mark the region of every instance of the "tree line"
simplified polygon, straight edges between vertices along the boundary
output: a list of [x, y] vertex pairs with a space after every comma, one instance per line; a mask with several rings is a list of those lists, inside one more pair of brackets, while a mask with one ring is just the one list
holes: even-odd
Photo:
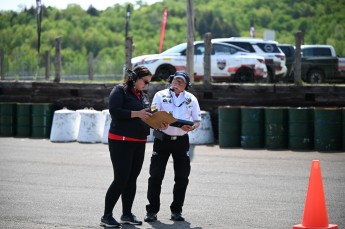
[[[55, 38], [62, 36], [62, 74], [68, 75], [79, 74], [87, 74], [87, 57], [91, 52], [94, 57], [94, 73], [100, 75], [121, 74], [125, 61], [125, 28], [127, 4], [116, 4], [104, 10], [98, 10], [91, 5], [86, 11], [76, 4], [71, 4], [65, 9], [60, 10], [53, 7], [45, 7], [43, 2], [41, 29], [41, 53], [37, 54], [37, 37], [36, 8], [23, 8], [20, 12], [12, 11], [0, 11], [0, 49], [5, 52], [5, 75], [43, 74], [44, 60], [43, 56], [45, 51], [49, 51], [52, 60], [54, 59], [55, 45]], [[211, 32], [213, 37], [227, 37], [238, 36], [249, 37], [250, 23], [254, 24], [256, 37], [263, 37], [266, 29], [274, 30], [277, 42], [294, 44], [294, 33], [298, 31], [304, 32], [304, 44], [333, 44], [339, 56], [345, 56], [345, 1], [327, 0], [308, 0], [304, 1], [284, 0], [277, 1], [265, 0], [248, 0], [244, 1], [228, 0], [199, 0], [194, 2], [195, 14], [195, 40], [203, 40], [205, 33]], [[186, 41], [187, 29], [186, 0], [165, 0], [151, 5], [147, 5], [141, 1], [130, 5], [131, 11], [128, 34], [132, 37], [134, 42], [133, 57], [140, 55], [158, 53], [162, 19], [164, 7], [168, 7], [168, 15], [163, 50]]]

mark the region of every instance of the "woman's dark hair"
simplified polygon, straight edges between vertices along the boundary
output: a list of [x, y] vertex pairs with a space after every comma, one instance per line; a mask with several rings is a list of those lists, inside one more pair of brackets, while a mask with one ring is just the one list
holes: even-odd
[[127, 87], [128, 89], [132, 89], [133, 88], [136, 81], [137, 80], [143, 77], [148, 76], [152, 76], [152, 73], [146, 67], [142, 66], [137, 66], [131, 71], [132, 70], [127, 70], [128, 76], [124, 83]]

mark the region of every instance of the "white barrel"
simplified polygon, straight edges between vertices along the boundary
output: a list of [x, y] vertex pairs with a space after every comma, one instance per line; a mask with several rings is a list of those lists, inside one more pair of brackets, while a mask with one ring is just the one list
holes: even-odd
[[105, 123], [103, 133], [102, 139], [102, 143], [107, 144], [108, 144], [108, 134], [111, 122], [111, 116], [109, 112], [109, 109], [105, 109], [107, 110], [103, 110], [102, 112], [105, 117]]
[[147, 142], [153, 142], [154, 141], [153, 130], [154, 129], [150, 128], [150, 133], [147, 137]]
[[54, 113], [51, 131], [50, 136], [50, 141], [55, 142], [69, 142], [76, 141], [78, 136], [80, 121], [80, 114], [75, 111], [69, 110], [65, 108], [60, 110], [56, 110]]
[[80, 124], [79, 131], [77, 139], [78, 142], [85, 143], [97, 143], [101, 142], [103, 134], [103, 131], [105, 123], [105, 118], [104, 114], [100, 111], [98, 111], [91, 109], [84, 109], [82, 110], [77, 110], [77, 111], [80, 115]]
[[211, 120], [209, 112], [205, 111], [201, 111], [201, 125], [196, 129], [188, 133], [189, 137], [190, 144], [213, 144], [214, 142], [214, 137], [213, 130], [211, 122]]

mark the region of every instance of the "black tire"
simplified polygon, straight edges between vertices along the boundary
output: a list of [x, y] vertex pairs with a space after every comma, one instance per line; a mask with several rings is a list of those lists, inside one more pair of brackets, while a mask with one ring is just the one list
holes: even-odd
[[171, 65], [162, 65], [158, 67], [154, 75], [153, 80], [158, 81], [163, 80], [167, 80], [171, 74], [172, 76], [176, 71], [175, 67], [174, 67]]
[[236, 73], [235, 77], [237, 82], [246, 83], [250, 82], [254, 82], [254, 73], [252, 69], [245, 67], [241, 68], [236, 72]]
[[324, 82], [324, 75], [323, 71], [315, 69], [308, 72], [307, 77], [308, 83], [316, 84], [320, 84]]

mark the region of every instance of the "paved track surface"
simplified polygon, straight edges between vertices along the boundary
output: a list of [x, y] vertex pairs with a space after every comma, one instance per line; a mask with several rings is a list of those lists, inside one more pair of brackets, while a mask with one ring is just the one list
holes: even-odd
[[[185, 223], [169, 221], [170, 215], [169, 207], [172, 200], [173, 178], [173, 162], [169, 160], [161, 195], [161, 210], [158, 215], [158, 221], [153, 223], [144, 222], [142, 226], [123, 225], [124, 228], [185, 229], [244, 229], [248, 228], [267, 229], [286, 229], [301, 223], [309, 179], [312, 160], [320, 160], [322, 177], [328, 212], [329, 223], [336, 224], [341, 228], [345, 228], [345, 153], [330, 153], [229, 149], [220, 149], [218, 145], [197, 145], [191, 149], [192, 170], [184, 208]], [[112, 170], [107, 144], [56, 143], [52, 143], [47, 139], [0, 138], [0, 228], [44, 229], [49, 228], [100, 228], [99, 223], [103, 210], [105, 193], [112, 180]], [[149, 164], [152, 151], [152, 143], [148, 143], [143, 168], [138, 180], [137, 194], [132, 212], [142, 220], [145, 214], [146, 196]], [[121, 213], [121, 202], [114, 209], [114, 215], [117, 220]]]

